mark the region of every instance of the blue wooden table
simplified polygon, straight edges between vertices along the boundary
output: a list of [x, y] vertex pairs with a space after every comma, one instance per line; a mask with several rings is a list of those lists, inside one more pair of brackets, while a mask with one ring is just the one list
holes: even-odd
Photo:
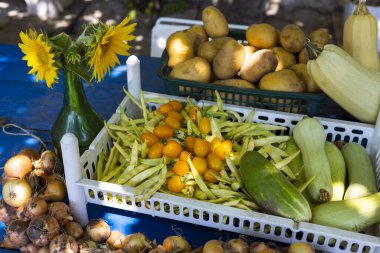
[[[16, 45], [0, 45], [0, 117], [4, 117], [8, 123], [16, 124], [27, 129], [40, 138], [51, 148], [50, 128], [63, 102], [63, 84], [54, 85], [52, 90], [42, 83], [35, 83], [34, 77], [27, 74], [29, 70], [22, 58], [22, 53]], [[186, 223], [134, 213], [116, 209], [97, 206], [88, 203], [87, 207], [90, 219], [102, 217], [110, 224], [112, 229], [117, 229], [127, 234], [135, 232], [143, 232], [151, 239], [157, 239], [158, 242], [162, 242], [163, 238], [169, 235], [182, 234], [195, 246], [200, 245], [211, 239], [226, 239], [239, 236], [235, 234]], [[102, 83], [94, 86], [84, 86], [87, 97], [94, 109], [106, 119], [110, 118], [125, 95], [122, 89], [126, 84], [126, 68], [125, 64], [126, 58], [121, 58], [122, 66], [116, 67]], [[29, 136], [19, 136], [7, 135], [0, 131], [0, 167], [4, 167], [5, 161], [25, 147], [37, 149], [41, 147], [40, 143], [35, 139]], [[163, 83], [156, 74], [160, 64], [160, 58], [140, 57], [142, 85], [143, 90], [161, 93], [165, 93], [165, 88]], [[5, 233], [4, 225], [0, 223], [0, 237]], [[20, 132], [12, 127], [9, 131]]]

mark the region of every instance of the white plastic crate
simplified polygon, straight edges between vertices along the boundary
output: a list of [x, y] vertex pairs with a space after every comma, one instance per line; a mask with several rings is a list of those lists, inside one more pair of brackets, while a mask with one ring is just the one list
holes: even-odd
[[[298, 223], [293, 220], [272, 215], [209, 203], [198, 200], [185, 198], [167, 194], [157, 193], [149, 200], [137, 202], [133, 194], [133, 188], [110, 183], [94, 181], [97, 160], [102, 149], [109, 153], [111, 141], [104, 127], [93, 142], [90, 147], [80, 158], [79, 164], [82, 171], [82, 179], [76, 184], [83, 188], [86, 200], [90, 203], [112, 207], [121, 209], [200, 225], [257, 237], [285, 243], [300, 241], [312, 243], [316, 249], [331, 252], [359, 252], [380, 253], [380, 237], [356, 233], [303, 222]], [[374, 125], [329, 119], [319, 118], [325, 128], [328, 140], [341, 140], [358, 142], [368, 150], [373, 146], [371, 142], [374, 134]], [[289, 129], [283, 132], [287, 134], [291, 133], [294, 127], [304, 115], [257, 109], [254, 115], [254, 121], [264, 123], [285, 126]], [[224, 109], [235, 110], [245, 118], [252, 109], [244, 107], [232, 105], [224, 105]], [[184, 98], [144, 92], [145, 98], [156, 97], [167, 97], [184, 101]], [[119, 110], [109, 119], [109, 123], [117, 123], [119, 119]], [[197, 105], [214, 104], [214, 102], [204, 101], [199, 101]], [[379, 159], [376, 155], [377, 176], [379, 173]], [[148, 104], [149, 108], [153, 109], [157, 108], [157, 104]], [[123, 108], [127, 104], [125, 98], [119, 107]]]

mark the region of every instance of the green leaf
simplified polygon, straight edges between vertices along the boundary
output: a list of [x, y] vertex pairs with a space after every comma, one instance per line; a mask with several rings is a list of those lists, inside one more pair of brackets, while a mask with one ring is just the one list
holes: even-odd
[[49, 39], [49, 40], [53, 46], [54, 47], [61, 51], [65, 51], [71, 46], [73, 42], [70, 36], [67, 34], [63, 32], [50, 38]]
[[70, 65], [66, 65], [66, 69], [71, 71], [75, 73], [91, 85], [93, 85], [93, 83], [91, 79], [91, 76], [87, 68], [81, 65], [76, 65], [68, 64]]

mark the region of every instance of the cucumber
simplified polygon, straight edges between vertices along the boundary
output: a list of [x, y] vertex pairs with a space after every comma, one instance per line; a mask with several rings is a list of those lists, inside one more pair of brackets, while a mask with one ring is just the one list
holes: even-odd
[[345, 161], [343, 156], [341, 152], [338, 147], [334, 144], [330, 142], [326, 141], [325, 146], [326, 155], [327, 155], [330, 166], [333, 191], [333, 194], [331, 200], [332, 201], [342, 200], [344, 195], [345, 189], [346, 167]]
[[370, 195], [377, 192], [375, 172], [372, 166], [371, 162], [367, 153], [365, 149], [359, 143], [351, 142], [344, 145], [341, 150], [346, 163], [349, 182], [349, 185], [344, 195], [344, 199], [353, 199]]
[[255, 202], [258, 205], [266, 212], [298, 221], [309, 221], [311, 218], [311, 209], [307, 201], [297, 188], [268, 160], [256, 151], [247, 151], [242, 157], [240, 161], [240, 171], [244, 187]]

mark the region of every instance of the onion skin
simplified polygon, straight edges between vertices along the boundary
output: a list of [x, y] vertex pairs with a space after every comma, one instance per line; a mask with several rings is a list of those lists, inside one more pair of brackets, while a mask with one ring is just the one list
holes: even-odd
[[110, 235], [106, 242], [112, 249], [117, 250], [122, 249], [123, 243], [125, 239], [125, 235], [121, 232], [116, 230], [112, 230]]
[[68, 223], [64, 226], [64, 228], [65, 232], [69, 235], [73, 236], [76, 240], [83, 238], [84, 235], [84, 231], [82, 227], [79, 223], [73, 221]]
[[73, 217], [71, 215], [69, 206], [66, 203], [62, 202], [54, 202], [50, 204], [49, 213], [51, 216], [55, 217], [60, 225], [63, 226], [72, 221], [73, 221]]
[[31, 161], [32, 162], [33, 162], [39, 159], [40, 158], [40, 154], [38, 152], [31, 148], [25, 148], [21, 150], [18, 154], [19, 155], [24, 155], [28, 157]]
[[49, 251], [52, 253], [68, 253], [72, 252], [74, 253], [78, 252], [79, 247], [77, 242], [76, 242], [75, 238], [69, 235], [64, 234], [60, 234], [53, 238], [49, 244]]
[[27, 244], [27, 245], [20, 248], [20, 252], [23, 253], [38, 253], [41, 247], [38, 246], [33, 244], [34, 243], [31, 243]]
[[30, 241], [27, 235], [27, 233], [28, 223], [22, 220], [18, 219], [11, 221], [7, 228], [6, 235], [11, 243], [12, 243], [13, 247], [18, 249], [22, 247], [27, 245]]
[[44, 192], [40, 195], [38, 195], [46, 200], [46, 201], [51, 202], [59, 202], [63, 201], [66, 195], [66, 186], [64, 182], [53, 175], [53, 176], [48, 177], [46, 181], [46, 188]]
[[9, 205], [13, 207], [19, 207], [25, 204], [27, 200], [31, 197], [32, 193], [32, 190], [29, 184], [26, 180], [20, 179], [12, 179], [14, 180], [10, 180], [5, 184], [3, 186], [2, 192], [4, 201]]
[[40, 159], [34, 162], [35, 172], [38, 176], [47, 176], [52, 175], [55, 173], [59, 173], [61, 169], [61, 165], [57, 156], [55, 153], [49, 150], [45, 150], [41, 155]]
[[50, 253], [49, 248], [45, 246], [46, 247], [41, 247], [38, 252], [39, 253]]
[[227, 242], [224, 246], [224, 250], [231, 253], [249, 253], [249, 246], [245, 240], [238, 238], [236, 239], [232, 239]]
[[17, 219], [17, 216], [16, 209], [10, 206], [2, 199], [0, 202], [0, 221], [1, 221], [6, 225], [7, 225], [13, 220]]
[[43, 247], [43, 246], [47, 246], [52, 239], [57, 235], [58, 235], [60, 231], [60, 227], [57, 220], [55, 218], [48, 215], [41, 215], [31, 220], [31, 222], [30, 222], [27, 230], [27, 234], [29, 238], [35, 245]]
[[222, 241], [216, 240], [211, 240], [207, 242], [206, 242], [204, 246], [203, 247], [203, 253], [223, 253], [225, 252], [222, 245]]
[[4, 167], [4, 173], [6, 173], [8, 177], [12, 178], [16, 178], [23, 179], [31, 172], [33, 167], [32, 162], [27, 156], [23, 155], [16, 155], [7, 160], [7, 161]]
[[152, 248], [152, 247], [149, 240], [148, 239], [143, 233], [134, 233], [136, 234], [131, 234], [126, 237], [123, 244], [123, 250], [129, 253], [141, 253], [146, 252], [150, 249]]
[[8, 249], [14, 249], [14, 245], [13, 244], [8, 237], [8, 236], [5, 235], [3, 238], [3, 240], [1, 242], [0, 247]]
[[1, 184], [4, 185], [6, 185], [4, 184], [10, 180], [15, 179], [16, 179], [18, 178], [13, 178], [9, 177], [6, 173], [3, 173], [1, 179]]
[[32, 198], [28, 199], [26, 203], [22, 206], [17, 209], [17, 215], [19, 219], [24, 219], [22, 220], [28, 221], [40, 215], [46, 214], [48, 211], [48, 205], [46, 201], [42, 198], [36, 197], [37, 198]]
[[111, 230], [108, 224], [102, 219], [92, 219], [86, 226], [86, 232], [89, 238], [94, 241], [98, 243], [103, 243], [108, 239], [111, 234]]
[[167, 253], [167, 252], [163, 246], [162, 245], [158, 245], [157, 247], [149, 251], [149, 253]]
[[169, 236], [165, 238], [162, 244], [163, 248], [168, 251], [173, 252], [177, 252], [179, 253], [184, 252], [190, 252], [192, 249], [190, 245], [183, 237], [179, 236]]

